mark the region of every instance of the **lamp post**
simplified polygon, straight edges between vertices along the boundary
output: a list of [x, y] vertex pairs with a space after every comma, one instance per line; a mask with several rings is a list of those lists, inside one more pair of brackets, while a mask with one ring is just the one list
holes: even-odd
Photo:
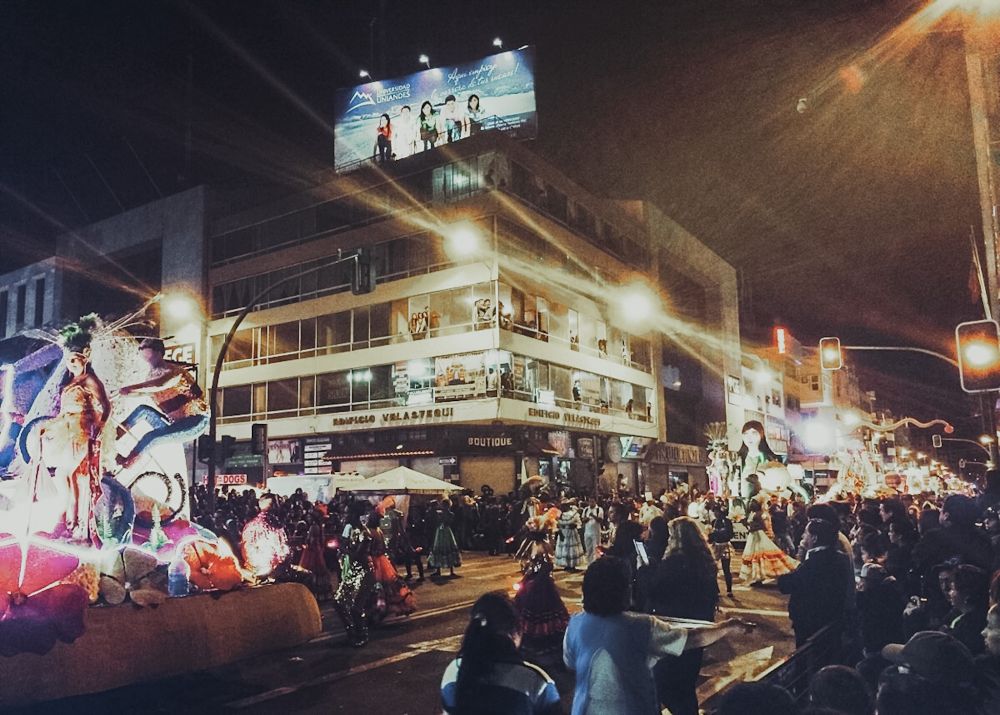
[[430, 65], [429, 58], [427, 54], [421, 53], [418, 58], [418, 63], [425, 65], [426, 69], [430, 69]]
[[356, 274], [361, 260], [358, 254], [351, 255], [307, 269], [277, 282], [253, 296], [249, 302], [236, 317], [221, 345], [215, 362], [209, 394], [209, 402], [210, 416], [208, 434], [212, 450], [208, 456], [207, 471], [207, 481], [208, 499], [210, 511], [214, 512], [216, 501], [215, 493], [216, 483], [217, 456], [215, 447], [217, 438], [219, 380], [228, 348], [243, 321], [257, 305], [261, 301], [275, 290], [303, 277], [340, 264], [354, 261]]

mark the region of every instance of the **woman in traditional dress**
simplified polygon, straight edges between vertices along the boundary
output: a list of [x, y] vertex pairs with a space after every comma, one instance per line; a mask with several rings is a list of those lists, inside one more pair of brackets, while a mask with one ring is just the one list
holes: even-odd
[[601, 543], [601, 533], [605, 516], [603, 508], [598, 505], [596, 500], [592, 496], [583, 511], [584, 533], [585, 550], [588, 564], [596, 560]]
[[441, 576], [441, 568], [448, 568], [451, 576], [455, 576], [454, 568], [461, 565], [461, 556], [451, 525], [453, 521], [453, 515], [450, 509], [450, 499], [443, 498], [434, 512], [436, 527], [431, 553], [428, 562], [429, 567], [434, 569], [434, 576]]
[[521, 629], [525, 638], [544, 641], [559, 638], [565, 633], [569, 619], [568, 612], [558, 592], [552, 576], [552, 549], [548, 541], [549, 527], [544, 517], [534, 517], [527, 523], [528, 533], [525, 542], [527, 546], [522, 564], [523, 577], [518, 586], [514, 601], [521, 623]]
[[36, 469], [46, 468], [53, 471], [54, 485], [64, 506], [66, 533], [75, 541], [90, 542], [97, 532], [92, 525], [92, 508], [100, 494], [100, 437], [111, 407], [103, 384], [90, 365], [91, 330], [97, 325], [96, 317], [87, 317], [63, 330], [67, 374], [60, 395], [59, 413], [45, 424], [40, 433], [40, 447]]
[[581, 521], [579, 513], [572, 502], [563, 504], [561, 513], [557, 521], [558, 539], [555, 555], [555, 565], [573, 573], [585, 555], [579, 532]]
[[372, 540], [372, 557], [375, 582], [381, 587], [385, 603], [385, 616], [411, 615], [416, 609], [415, 597], [404, 581], [398, 575], [396, 568], [387, 555], [387, 546], [381, 530], [377, 525], [370, 529]]
[[758, 585], [766, 579], [773, 579], [795, 570], [798, 565], [797, 561], [789, 556], [776, 545], [768, 534], [762, 506], [758, 498], [749, 501], [747, 525], [748, 534], [743, 555], [740, 576], [743, 581], [752, 585]]
[[322, 524], [317, 523], [310, 526], [307, 538], [299, 558], [299, 567], [306, 569], [313, 574], [315, 584], [314, 589], [318, 600], [325, 601], [331, 597], [331, 574], [327, 566], [325, 558], [326, 541]]
[[344, 624], [350, 642], [357, 648], [366, 644], [368, 640], [367, 611], [375, 583], [371, 557], [372, 537], [362, 518], [366, 505], [362, 502], [354, 502], [349, 506], [347, 522], [341, 536], [341, 579], [334, 596], [335, 609]]

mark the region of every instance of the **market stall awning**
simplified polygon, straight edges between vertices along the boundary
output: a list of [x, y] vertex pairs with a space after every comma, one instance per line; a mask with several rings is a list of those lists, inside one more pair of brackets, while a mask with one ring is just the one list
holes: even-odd
[[407, 467], [400, 466], [369, 478], [360, 483], [345, 486], [342, 490], [354, 493], [383, 494], [440, 494], [444, 492], [462, 491], [462, 487], [447, 482], [416, 471]]

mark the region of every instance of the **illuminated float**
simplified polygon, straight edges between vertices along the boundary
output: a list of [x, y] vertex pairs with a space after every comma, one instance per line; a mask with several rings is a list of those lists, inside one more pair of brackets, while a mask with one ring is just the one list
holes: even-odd
[[[212, 621], [228, 632], [241, 617], [215, 599], [179, 598], [201, 592], [230, 592], [262, 580], [275, 555], [260, 554], [246, 567], [240, 563], [229, 544], [190, 520], [189, 480], [182, 443], [202, 432], [209, 418], [198, 386], [183, 367], [163, 362], [162, 342], [152, 338], [140, 343], [127, 332], [136, 315], [106, 326], [92, 314], [54, 334], [35, 332], [44, 346], [0, 371], [0, 612], [0, 708], [107, 688], [231, 661], [264, 650], [300, 642], [320, 632], [319, 612], [306, 588], [293, 583], [241, 591], [245, 618], [260, 632], [258, 607], [281, 614], [273, 633], [260, 633], [264, 647], [250, 645], [198, 655], [178, 650], [175, 658], [161, 649], [148, 665], [141, 647], [134, 654], [118, 635], [110, 660], [129, 659], [128, 667], [117, 669], [94, 665], [89, 639], [107, 646], [111, 640], [105, 632], [87, 633], [92, 622], [118, 633], [135, 633], [136, 618], [155, 629], [184, 632], [195, 642], [215, 639]], [[25, 654], [50, 658], [52, 668], [40, 668], [37, 658]], [[157, 614], [134, 615], [143, 607], [159, 608]]]

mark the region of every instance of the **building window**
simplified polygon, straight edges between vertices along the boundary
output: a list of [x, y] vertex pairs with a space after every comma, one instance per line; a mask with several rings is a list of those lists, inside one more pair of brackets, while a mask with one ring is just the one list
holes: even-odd
[[288, 412], [293, 413], [299, 408], [298, 378], [296, 378], [267, 382], [267, 410], [269, 414]]
[[222, 389], [222, 413], [223, 417], [228, 417], [248, 415], [252, 413], [252, 397], [253, 385], [242, 385]]
[[26, 303], [26, 285], [22, 284], [17, 287], [17, 291], [15, 311], [15, 329], [20, 329], [23, 327], [25, 319]]
[[44, 321], [44, 303], [46, 283], [45, 278], [42, 277], [35, 280], [34, 311], [34, 319], [33, 326], [40, 327]]

